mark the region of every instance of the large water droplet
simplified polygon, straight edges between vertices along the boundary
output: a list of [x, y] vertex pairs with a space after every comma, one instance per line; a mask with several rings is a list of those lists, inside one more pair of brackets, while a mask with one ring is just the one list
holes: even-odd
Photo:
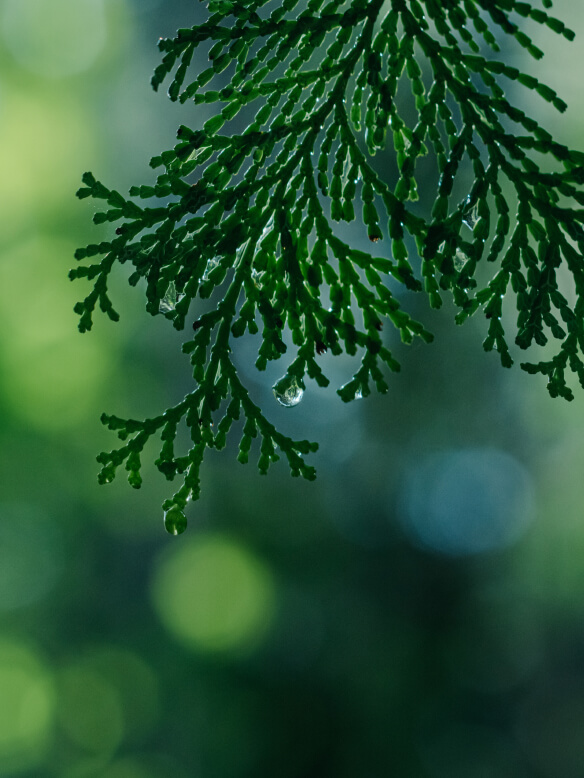
[[171, 281], [168, 286], [165, 294], [160, 302], [159, 311], [164, 314], [173, 312], [177, 303], [184, 295], [177, 294], [175, 283]]
[[172, 535], [178, 535], [183, 533], [187, 527], [187, 520], [185, 514], [179, 507], [175, 505], [165, 512], [164, 519], [164, 525], [167, 532]]
[[475, 203], [475, 205], [467, 208], [463, 214], [462, 220], [465, 225], [473, 230], [479, 219], [478, 210], [478, 204]]
[[286, 407], [293, 407], [301, 402], [304, 392], [304, 387], [301, 382], [294, 376], [285, 375], [276, 382], [272, 387], [274, 396], [279, 403]]

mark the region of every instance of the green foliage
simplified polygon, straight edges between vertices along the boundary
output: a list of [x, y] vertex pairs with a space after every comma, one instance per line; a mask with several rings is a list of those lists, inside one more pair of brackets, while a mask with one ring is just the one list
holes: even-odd
[[[380, 335], [384, 321], [391, 321], [405, 344], [417, 337], [429, 343], [433, 336], [401, 307], [409, 292], [425, 292], [432, 307], [440, 307], [446, 294], [453, 300], [459, 325], [480, 309], [489, 323], [484, 349], [497, 351], [505, 368], [514, 362], [502, 319], [504, 310], [517, 319], [515, 343], [522, 349], [556, 340], [558, 353], [521, 368], [547, 376], [550, 395], [572, 399], [565, 372], [572, 370], [584, 386], [584, 263], [583, 203], [584, 153], [570, 150], [507, 99], [501, 82], [531, 89], [561, 112], [567, 107], [551, 88], [495, 57], [502, 32], [538, 60], [542, 54], [521, 27], [527, 17], [572, 41], [573, 33], [544, 11], [515, 0], [335, 0], [283, 1], [270, 13], [263, 1], [211, 0], [208, 20], [159, 43], [164, 56], [151, 81], [156, 90], [168, 76], [171, 101], [220, 104], [222, 109], [199, 129], [180, 126], [177, 145], [151, 160], [151, 167], [161, 170], [153, 186], [132, 186], [129, 199], [85, 174], [78, 196], [104, 200], [107, 209], [94, 215], [95, 223], [120, 222], [115, 238], [77, 250], [77, 260], [101, 256], [101, 261], [71, 270], [71, 277], [94, 280], [93, 290], [77, 307], [82, 332], [90, 329], [96, 303], [113, 320], [119, 319], [108, 295], [108, 279], [115, 262], [131, 264], [130, 285], [146, 281], [147, 312], [170, 319], [180, 331], [194, 314], [194, 336], [182, 345], [192, 362], [194, 388], [180, 403], [156, 417], [137, 422], [104, 415], [102, 421], [125, 442], [121, 448], [100, 455], [100, 482], [109, 482], [124, 462], [132, 487], [140, 487], [140, 455], [150, 436], [159, 435], [163, 444], [156, 465], [169, 481], [180, 475], [183, 484], [164, 505], [174, 531], [184, 529], [181, 516], [187, 501], [199, 497], [199, 472], [206, 448], [223, 448], [232, 424], [243, 416], [238, 460], [247, 463], [254, 437], [260, 437], [259, 471], [264, 474], [282, 451], [293, 475], [313, 479], [316, 471], [303, 458], [318, 445], [281, 435], [250, 397], [231, 359], [234, 339], [261, 333], [256, 365], [259, 371], [294, 348], [284, 379], [301, 393], [306, 377], [327, 386], [318, 358], [324, 353], [358, 355], [361, 362], [352, 378], [337, 391], [343, 401], [387, 390], [386, 371], [401, 367]], [[383, 247], [375, 257], [348, 244], [334, 223], [355, 221], [360, 210], [367, 238]], [[189, 82], [187, 75], [196, 47], [207, 45], [210, 65]], [[188, 427], [193, 447], [180, 457], [173, 445], [180, 422]], [[371, 158], [393, 146], [392, 162], [382, 176]], [[205, 313], [197, 312], [197, 298], [214, 302]]]

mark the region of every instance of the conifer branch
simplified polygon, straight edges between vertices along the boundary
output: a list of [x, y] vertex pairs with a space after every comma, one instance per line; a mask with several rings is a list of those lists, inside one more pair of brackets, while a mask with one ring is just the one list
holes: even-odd
[[[209, 20], [158, 42], [163, 58], [151, 81], [155, 90], [168, 78], [171, 101], [222, 104], [222, 109], [199, 129], [180, 126], [177, 145], [150, 160], [158, 174], [154, 185], [132, 186], [128, 197], [107, 188], [87, 172], [77, 196], [105, 200], [106, 209], [95, 214], [95, 223], [120, 222], [112, 239], [77, 250], [77, 260], [101, 257], [100, 261], [71, 270], [70, 277], [93, 280], [93, 290], [76, 307], [82, 332], [90, 329], [96, 304], [114, 321], [119, 318], [108, 295], [108, 279], [116, 262], [131, 264], [130, 285], [145, 282], [147, 312], [170, 319], [179, 331], [194, 316], [194, 336], [182, 345], [193, 366], [194, 390], [162, 415], [139, 422], [105, 415], [102, 421], [127, 444], [101, 456], [100, 482], [110, 481], [123, 463], [132, 486], [140, 487], [140, 455], [149, 437], [159, 436], [163, 444], [155, 465], [170, 481], [180, 474], [183, 484], [164, 505], [169, 532], [183, 531], [185, 503], [200, 496], [199, 473], [206, 448], [223, 448], [234, 421], [244, 416], [238, 460], [247, 462], [253, 439], [260, 438], [259, 470], [264, 474], [282, 451], [293, 474], [313, 479], [316, 471], [303, 460], [318, 445], [280, 434], [250, 397], [231, 358], [234, 340], [246, 334], [260, 335], [256, 366], [261, 371], [290, 350], [286, 330], [296, 353], [274, 391], [280, 402], [292, 406], [301, 399], [307, 377], [323, 387], [329, 384], [318, 362], [322, 353], [360, 355], [360, 366], [337, 394], [345, 401], [388, 389], [386, 374], [401, 367], [380, 336], [385, 319], [393, 323], [404, 343], [433, 340], [426, 328], [402, 309], [399, 288], [425, 293], [432, 307], [439, 308], [446, 294], [454, 301], [458, 325], [480, 310], [488, 321], [484, 350], [496, 350], [504, 367], [513, 365], [508, 319], [515, 318], [515, 345], [523, 350], [555, 341], [559, 351], [547, 360], [521, 363], [523, 370], [547, 376], [550, 395], [573, 399], [566, 374], [572, 371], [584, 387], [584, 227], [584, 153], [567, 148], [505, 96], [509, 81], [530, 90], [563, 112], [567, 105], [546, 85], [495, 57], [499, 49], [495, 30], [505, 33], [537, 60], [543, 55], [522, 28], [524, 18], [543, 25], [572, 41], [574, 33], [545, 11], [518, 0], [329, 0], [312, 0], [298, 13], [298, 0], [285, 0], [269, 13], [263, 1], [209, 0]], [[340, 237], [334, 223], [355, 221], [359, 202], [366, 237], [383, 247], [378, 257], [357, 249]], [[393, 147], [396, 173], [381, 174], [371, 160], [375, 154]], [[181, 422], [188, 428], [192, 445], [186, 455], [176, 456], [173, 444]], [[429, 209], [416, 205], [421, 181], [437, 193]], [[210, 66], [200, 72], [191, 65], [196, 48], [206, 45]], [[560, 270], [570, 276], [576, 303], [572, 306], [557, 282]], [[197, 315], [197, 299], [213, 299], [213, 309]], [[435, 183], [424, 180], [434, 168]]]

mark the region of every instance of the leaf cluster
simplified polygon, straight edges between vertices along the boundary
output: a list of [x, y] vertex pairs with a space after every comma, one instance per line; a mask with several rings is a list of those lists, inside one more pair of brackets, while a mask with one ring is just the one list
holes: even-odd
[[[523, 29], [527, 18], [571, 40], [574, 34], [546, 11], [515, 0], [318, 0], [282, 0], [273, 11], [264, 1], [210, 0], [208, 20], [158, 42], [163, 58], [151, 81], [155, 90], [168, 78], [171, 101], [218, 104], [218, 111], [199, 128], [179, 127], [176, 146], [151, 159], [156, 183], [132, 187], [128, 197], [107, 188], [87, 172], [78, 195], [106, 202], [93, 221], [119, 223], [114, 238], [76, 251], [77, 260], [102, 258], [71, 270], [71, 277], [94, 281], [89, 295], [77, 307], [81, 332], [90, 329], [95, 306], [117, 321], [106, 284], [115, 263], [131, 265], [130, 284], [145, 283], [147, 312], [166, 317], [181, 331], [194, 315], [194, 334], [182, 347], [192, 361], [194, 388], [180, 403], [154, 418], [138, 421], [106, 416], [102, 419], [126, 444], [100, 456], [102, 482], [109, 481], [124, 462], [134, 488], [140, 485], [140, 454], [151, 435], [163, 441], [156, 467], [170, 480], [180, 474], [183, 483], [164, 508], [179, 511], [200, 493], [199, 470], [206, 448], [223, 448], [234, 420], [244, 417], [238, 460], [246, 463], [254, 437], [260, 438], [259, 470], [264, 474], [282, 451], [294, 474], [314, 479], [314, 469], [303, 459], [317, 444], [293, 440], [275, 430], [239, 378], [232, 354], [233, 341], [247, 333], [258, 336], [257, 370], [294, 350], [285, 375], [302, 387], [307, 376], [323, 387], [329, 383], [318, 361], [323, 353], [358, 355], [359, 367], [338, 393], [345, 402], [387, 388], [386, 373], [400, 368], [380, 330], [388, 320], [407, 344], [417, 337], [430, 343], [432, 335], [402, 307], [410, 292], [424, 292], [435, 309], [449, 296], [460, 324], [480, 310], [487, 320], [486, 350], [496, 350], [506, 368], [513, 363], [503, 307], [515, 321], [515, 345], [522, 349], [556, 340], [560, 349], [546, 360], [520, 365], [529, 372], [547, 375], [549, 394], [572, 398], [565, 372], [574, 371], [584, 387], [583, 153], [569, 149], [507, 99], [505, 88], [525, 87], [564, 112], [566, 105], [551, 88], [496, 57], [505, 35], [537, 59], [543, 55]], [[338, 225], [361, 220], [364, 236], [381, 247], [376, 256], [349, 244]], [[180, 422], [188, 427], [192, 446], [185, 455], [175, 455], [174, 444]], [[435, 195], [429, 204], [419, 200], [418, 188], [436, 170]], [[376, 153], [392, 154], [394, 173], [383, 175], [372, 160]], [[198, 47], [206, 48], [209, 66], [201, 70], [191, 64]], [[198, 301], [209, 298], [213, 305], [198, 315]]]

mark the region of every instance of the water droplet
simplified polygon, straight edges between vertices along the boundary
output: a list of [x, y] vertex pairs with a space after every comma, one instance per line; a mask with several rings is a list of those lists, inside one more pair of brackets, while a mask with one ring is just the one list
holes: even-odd
[[115, 474], [115, 468], [109, 467], [103, 469], [98, 476], [98, 480], [100, 484], [106, 484], [110, 483], [114, 480]]
[[164, 525], [167, 532], [172, 535], [178, 535], [183, 533], [187, 527], [187, 520], [185, 515], [179, 507], [175, 505], [165, 512], [164, 519]]
[[262, 280], [261, 282], [262, 276], [263, 274], [259, 272], [253, 268], [251, 272], [251, 277], [254, 284], [257, 289], [261, 289], [262, 285]]
[[471, 207], [467, 207], [463, 214], [462, 220], [465, 225], [471, 229], [473, 229], [477, 223], [479, 218], [478, 211], [478, 204], [475, 203], [475, 205]]
[[174, 312], [177, 302], [184, 296], [181, 294], [177, 294], [176, 288], [174, 282], [171, 281], [168, 286], [164, 296], [160, 301], [159, 310], [162, 314]]
[[210, 273], [219, 265], [219, 258], [213, 258], [207, 261], [205, 270], [202, 277], [202, 281], [208, 281]]
[[296, 376], [285, 375], [276, 382], [272, 387], [273, 393], [277, 401], [285, 407], [293, 407], [299, 404], [302, 399], [304, 392], [304, 387], [301, 381], [299, 382]]
[[455, 255], [453, 259], [454, 266], [457, 271], [460, 272], [468, 261], [468, 257], [461, 249], [457, 249]]
[[358, 400], [363, 398], [362, 390], [360, 386], [355, 392], [354, 397], [355, 400]]

